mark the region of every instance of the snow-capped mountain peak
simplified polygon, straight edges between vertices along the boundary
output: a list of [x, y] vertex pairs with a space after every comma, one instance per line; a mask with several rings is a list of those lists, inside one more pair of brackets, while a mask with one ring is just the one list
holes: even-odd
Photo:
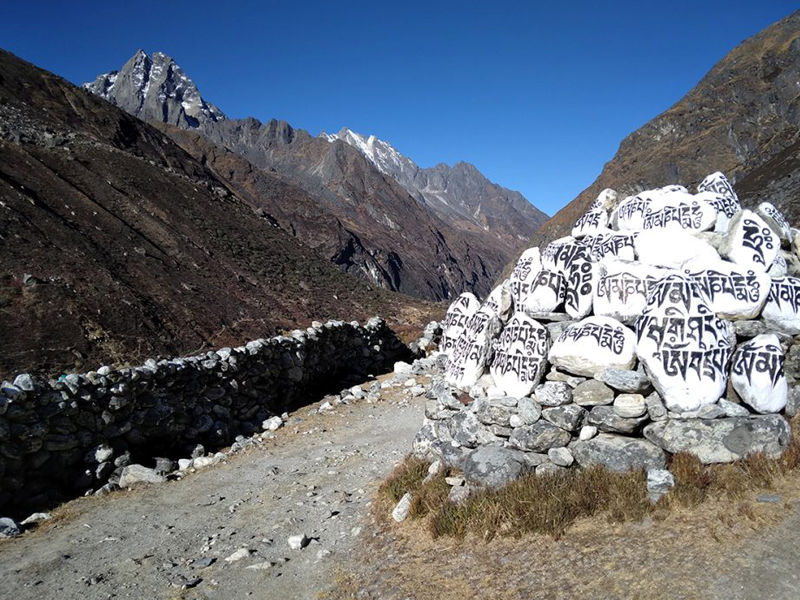
[[379, 139], [375, 135], [366, 136], [356, 133], [344, 126], [338, 133], [332, 134], [321, 132], [319, 136], [331, 142], [341, 140], [356, 148], [374, 164], [382, 172], [389, 175], [402, 182], [408, 175], [413, 176], [419, 169], [415, 163], [400, 153], [389, 143]]
[[344, 127], [336, 134], [320, 133], [320, 137], [330, 142], [342, 141], [357, 149], [383, 173], [393, 178], [414, 198], [442, 216], [470, 229], [477, 228], [486, 231], [500, 224], [521, 239], [525, 238], [531, 223], [542, 223], [547, 217], [534, 207], [518, 192], [504, 188], [487, 180], [475, 166], [461, 161], [452, 167], [443, 163], [431, 168], [422, 168], [394, 148], [391, 144], [372, 135], [365, 136]]

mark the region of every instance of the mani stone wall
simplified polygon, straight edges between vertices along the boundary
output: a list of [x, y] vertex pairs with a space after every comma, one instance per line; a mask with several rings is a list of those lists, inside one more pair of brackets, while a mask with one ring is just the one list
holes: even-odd
[[304, 396], [343, 380], [386, 370], [397, 360], [406, 359], [409, 351], [380, 317], [375, 317], [362, 327], [356, 322], [331, 321], [270, 339], [258, 339], [238, 348], [225, 348], [197, 356], [167, 360], [148, 360], [141, 366], [117, 369], [108, 366], [83, 374], [71, 374], [44, 382], [26, 374], [18, 375], [12, 383], [3, 382], [0, 392], [0, 510], [30, 509], [98, 489], [120, 475], [122, 468], [130, 462], [146, 463], [154, 456], [189, 456], [197, 443], [212, 449], [228, 445], [236, 435], [260, 432], [263, 421], [304, 400]]
[[523, 253], [510, 277], [481, 304], [472, 294], [462, 294], [448, 309], [440, 348], [444, 359], [444, 374], [430, 391], [424, 424], [414, 443], [415, 453], [461, 468], [472, 483], [500, 484], [526, 471], [551, 472], [569, 467], [601, 464], [613, 470], [663, 470], [671, 453], [690, 452], [705, 463], [730, 462], [760, 451], [778, 457], [790, 441], [789, 417], [797, 413], [800, 402], [800, 235], [770, 203], [763, 203], [754, 211], [742, 209], [732, 186], [720, 172], [705, 178], [694, 195], [678, 184], [619, 199], [613, 190], [604, 190], [586, 215], [577, 220], [571, 236]]

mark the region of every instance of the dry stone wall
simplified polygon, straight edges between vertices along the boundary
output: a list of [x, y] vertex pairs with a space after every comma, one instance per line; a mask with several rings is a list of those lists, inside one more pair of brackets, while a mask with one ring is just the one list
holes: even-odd
[[800, 365], [800, 236], [769, 202], [752, 211], [742, 210], [733, 187], [720, 172], [701, 182], [695, 195], [677, 184], [622, 199], [612, 190], [604, 190], [569, 236], [524, 253], [509, 278], [498, 287], [510, 290], [512, 306], [499, 314], [495, 302], [476, 303], [472, 297], [461, 297], [451, 307], [444, 322], [443, 373], [429, 392], [424, 424], [414, 443], [414, 453], [460, 468], [471, 483], [495, 485], [527, 471], [552, 472], [572, 466], [604, 465], [615, 471], [645, 468], [658, 480], [671, 452], [691, 452], [707, 463], [734, 461], [756, 452], [778, 457], [790, 441], [789, 417], [798, 412]]
[[199, 443], [208, 450], [227, 446], [239, 434], [247, 435], [271, 426], [271, 421], [290, 405], [302, 403], [309, 394], [347, 379], [384, 371], [410, 352], [380, 318], [375, 317], [362, 327], [356, 322], [328, 321], [284, 336], [255, 340], [240, 347], [223, 349], [193, 357], [146, 361], [144, 365], [121, 369], [105, 366], [84, 374], [70, 374], [45, 382], [24, 373], [2, 384], [0, 395], [0, 511], [12, 512], [91, 492], [117, 482], [128, 464], [153, 462], [153, 456], [188, 457]]

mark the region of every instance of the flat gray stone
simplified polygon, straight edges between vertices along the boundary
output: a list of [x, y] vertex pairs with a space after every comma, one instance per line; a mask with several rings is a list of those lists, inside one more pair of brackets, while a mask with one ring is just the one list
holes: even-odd
[[572, 401], [573, 394], [572, 389], [568, 383], [560, 381], [548, 381], [536, 387], [534, 391], [534, 395], [538, 403], [543, 406], [552, 407], [564, 405]]
[[764, 322], [760, 320], [738, 320], [733, 322], [737, 337], [738, 338], [749, 339], [768, 332], [768, 328]]
[[660, 396], [657, 392], [653, 392], [645, 399], [646, 407], [649, 418], [653, 421], [657, 421], [666, 419], [668, 415], [667, 410]]
[[646, 375], [637, 371], [616, 369], [607, 369], [595, 377], [596, 379], [604, 383], [615, 390], [626, 393], [636, 393], [643, 394], [652, 389], [652, 384]]
[[687, 452], [694, 454], [705, 464], [733, 462], [760, 451], [773, 458], [779, 457], [788, 444], [791, 434], [788, 422], [781, 415], [766, 415], [746, 418], [723, 418], [710, 420], [698, 419], [671, 419], [649, 424], [644, 429], [644, 437], [670, 453]]
[[746, 417], [750, 416], [749, 410], [744, 406], [723, 398], [718, 401], [718, 405], [726, 417]]
[[649, 420], [647, 416], [635, 418], [625, 418], [618, 415], [611, 406], [594, 406], [585, 419], [586, 424], [595, 426], [600, 431], [612, 433], [617, 433], [632, 434], [639, 430], [643, 423]]
[[624, 472], [635, 469], [663, 469], [666, 464], [666, 454], [661, 448], [646, 440], [605, 433], [601, 433], [587, 441], [574, 441], [569, 447], [577, 463], [583, 467], [601, 465], [614, 472]]
[[572, 432], [578, 430], [583, 422], [586, 410], [580, 406], [575, 404], [569, 404], [563, 406], [547, 408], [542, 411], [542, 418], [564, 430]]
[[494, 489], [504, 486], [518, 478], [526, 469], [520, 453], [509, 449], [497, 446], [486, 446], [473, 451], [467, 457], [464, 464], [464, 477], [468, 483]]
[[558, 466], [564, 467], [568, 467], [572, 465], [574, 461], [574, 457], [568, 448], [564, 447], [560, 447], [558, 448], [551, 448], [548, 452], [548, 456], [552, 463]]
[[578, 385], [574, 390], [572, 396], [572, 401], [581, 406], [588, 407], [611, 404], [614, 399], [614, 393], [612, 389], [601, 381], [594, 379], [590, 379]]
[[571, 438], [570, 434], [566, 431], [554, 425], [547, 421], [541, 420], [534, 424], [515, 428], [509, 440], [509, 445], [513, 448], [533, 452], [545, 452], [551, 448], [567, 445]]
[[153, 484], [166, 482], [166, 478], [159, 474], [154, 470], [138, 464], [132, 464], [123, 468], [119, 483], [120, 488], [126, 488], [138, 483], [144, 483]]

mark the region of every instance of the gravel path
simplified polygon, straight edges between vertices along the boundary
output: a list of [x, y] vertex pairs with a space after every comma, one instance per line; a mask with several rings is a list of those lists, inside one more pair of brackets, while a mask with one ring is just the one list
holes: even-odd
[[[422, 419], [424, 399], [410, 398], [406, 388], [383, 389], [379, 402], [357, 401], [320, 414], [319, 403], [298, 410], [272, 440], [180, 480], [70, 502], [56, 512], [53, 520], [19, 538], [0, 542], [0, 597], [16, 599], [184, 598], [233, 599], [239, 598], [314, 599], [333, 588], [332, 597], [397, 598], [458, 598], [601, 599], [794, 600], [800, 597], [800, 579], [794, 566], [800, 562], [800, 481], [788, 480], [774, 491], [782, 502], [763, 504], [746, 497], [749, 519], [734, 505], [717, 502], [669, 515], [665, 521], [614, 525], [599, 518], [580, 522], [559, 542], [546, 537], [496, 539], [491, 543], [432, 539], [415, 524], [374, 528], [365, 518], [377, 485], [407, 453]], [[288, 538], [300, 535], [310, 540], [303, 549], [290, 549]]]
[[[388, 390], [378, 402], [342, 405], [332, 413], [310, 415], [309, 407], [299, 410], [265, 448], [257, 448], [178, 481], [120, 492], [107, 497], [80, 499], [67, 504], [50, 523], [21, 537], [0, 543], [0, 578], [3, 597], [17, 600], [50, 598], [87, 600], [95, 598], [313, 598], [332, 585], [339, 564], [359, 543], [360, 525], [376, 485], [410, 449], [410, 442], [422, 422], [423, 399], [408, 400], [400, 389]], [[293, 535], [305, 535], [311, 540], [304, 549], [292, 550], [286, 540]]]

